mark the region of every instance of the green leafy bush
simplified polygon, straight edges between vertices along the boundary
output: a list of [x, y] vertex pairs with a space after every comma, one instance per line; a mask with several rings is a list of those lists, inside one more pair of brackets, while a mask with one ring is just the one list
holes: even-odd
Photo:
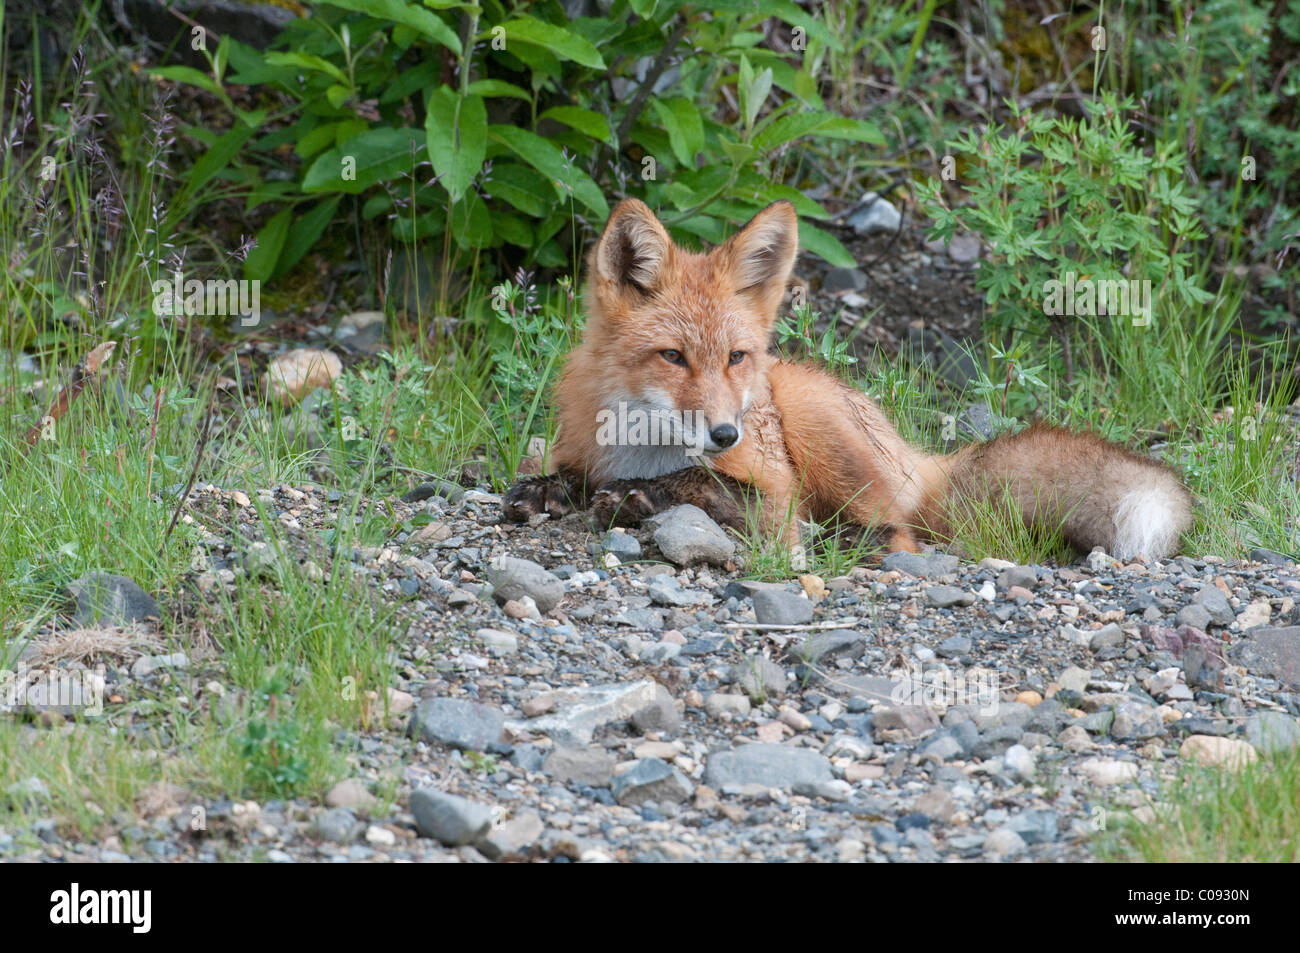
[[[248, 203], [282, 205], [258, 234], [258, 246], [245, 263], [246, 277], [266, 279], [284, 273], [306, 253], [339, 213], [344, 196], [357, 196], [362, 220], [390, 219], [393, 236], [404, 242], [440, 240], [443, 248], [471, 259], [491, 249], [505, 250], [504, 265], [567, 267], [581, 242], [574, 225], [596, 226], [608, 215], [607, 195], [636, 195], [659, 209], [676, 234], [720, 241], [729, 228], [772, 200], [790, 199], [800, 211], [802, 245], [838, 265], [853, 263], [836, 238], [805, 223], [827, 217], [821, 207], [785, 183], [794, 142], [812, 136], [878, 144], [883, 141], [874, 124], [825, 110], [812, 68], [825, 48], [839, 45], [826, 26], [789, 0], [716, 0], [697, 6], [673, 0], [614, 0], [605, 16], [569, 18], [560, 2], [410, 3], [399, 0], [324, 0], [309, 17], [292, 22], [267, 53], [225, 39], [211, 57], [212, 75], [166, 66], [157, 73], [202, 86], [227, 101], [226, 84], [263, 85], [279, 91], [290, 105], [273, 130], [251, 139], [247, 120], [235, 126], [245, 152], [257, 158], [261, 171], [248, 185]], [[765, 47], [772, 17], [784, 42]], [[288, 146], [297, 160], [277, 169]]]

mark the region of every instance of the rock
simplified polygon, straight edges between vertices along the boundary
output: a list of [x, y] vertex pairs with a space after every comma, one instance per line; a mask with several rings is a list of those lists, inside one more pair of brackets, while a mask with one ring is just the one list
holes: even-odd
[[584, 746], [590, 743], [596, 730], [610, 725], [629, 722], [637, 715], [649, 711], [647, 717], [653, 720], [666, 721], [669, 728], [681, 723], [669, 696], [670, 717], [664, 706], [665, 689], [652, 680], [646, 679], [633, 683], [617, 683], [560, 690], [550, 695], [555, 699], [556, 712], [524, 721], [506, 721], [506, 727], [515, 732], [548, 735], [557, 745]]
[[533, 561], [513, 557], [504, 556], [491, 559], [487, 572], [488, 581], [492, 584], [495, 598], [500, 602], [520, 599], [525, 596], [531, 597], [535, 602], [539, 611], [543, 613], [550, 612], [564, 596], [564, 584], [560, 579]]
[[170, 654], [137, 657], [131, 668], [132, 677], [139, 679], [145, 678], [159, 671], [170, 670], [186, 670], [189, 666], [189, 659], [183, 651]]
[[418, 829], [422, 835], [436, 839], [445, 845], [454, 847], [473, 843], [483, 837], [490, 829], [493, 821], [493, 810], [486, 805], [424, 786], [410, 796], [410, 807]]
[[900, 741], [915, 738], [938, 726], [938, 720], [933, 710], [927, 706], [913, 705], [901, 705], [879, 709], [875, 712], [872, 721], [872, 730], [877, 742]]
[[1122, 783], [1136, 779], [1139, 772], [1138, 766], [1134, 763], [1104, 758], [1095, 758], [1083, 762], [1077, 766], [1080, 771], [1091, 783], [1100, 786], [1108, 786]]
[[1036, 691], [1030, 690], [1025, 690], [1018, 693], [1015, 699], [1016, 702], [1032, 707], [1040, 705], [1043, 701], [1043, 696]]
[[959, 232], [954, 234], [947, 247], [947, 253], [950, 259], [955, 262], [964, 264], [972, 262], [979, 258], [981, 251], [981, 245], [978, 237], [968, 232]]
[[410, 733], [416, 739], [457, 748], [480, 751], [501, 740], [502, 730], [506, 722], [504, 714], [497, 708], [465, 700], [445, 698], [433, 698], [422, 701], [417, 707], [412, 718]]
[[345, 779], [335, 784], [325, 795], [324, 802], [327, 807], [336, 808], [357, 809], [365, 811], [369, 811], [378, 806], [378, 801], [367, 789], [362, 781], [355, 779]]
[[943, 641], [937, 648], [936, 653], [940, 656], [946, 658], [959, 658], [967, 655], [971, 652], [973, 644], [971, 638], [965, 635], [955, 635]]
[[803, 595], [783, 590], [764, 589], [753, 594], [753, 601], [756, 621], [762, 624], [791, 625], [799, 625], [811, 622], [814, 614], [812, 602]]
[[1185, 760], [1195, 761], [1202, 765], [1224, 767], [1230, 770], [1236, 770], [1258, 760], [1258, 754], [1249, 742], [1231, 738], [1208, 735], [1191, 735], [1181, 745], [1178, 755]]
[[1189, 626], [1203, 630], [1207, 629], [1211, 623], [1211, 615], [1205, 607], [1197, 604], [1191, 604], [1180, 608], [1175, 617], [1175, 622], [1181, 626]]
[[810, 601], [816, 603], [827, 596], [828, 590], [825, 582], [821, 577], [814, 574], [807, 573], [799, 576], [798, 581]]
[[1110, 647], [1117, 647], [1122, 648], [1125, 644], [1125, 635], [1120, 626], [1114, 623], [1110, 623], [1092, 633], [1089, 642], [1090, 649], [1094, 652]]
[[539, 814], [533, 810], [526, 810], [493, 829], [477, 843], [477, 847], [485, 856], [494, 861], [522, 853], [542, 836], [545, 828]]
[[846, 223], [853, 228], [858, 235], [885, 234], [895, 234], [901, 229], [902, 214], [886, 199], [874, 192], [866, 192], [846, 219]]
[[[1207, 583], [1193, 598], [1193, 604], [1200, 605], [1208, 612], [1212, 623], [1221, 626], [1230, 625], [1235, 619], [1235, 615], [1228, 601], [1227, 597], [1218, 587], [1211, 583]], [[1204, 628], [1202, 625], [1196, 628]]]
[[1070, 666], [1058, 676], [1057, 681], [1061, 688], [1076, 692], [1084, 692], [1091, 678], [1090, 672], [1075, 666]]
[[[656, 683], [654, 691], [654, 697], [651, 703], [634, 712], [628, 721], [633, 729], [643, 734], [657, 732], [671, 736], [679, 732], [681, 725], [681, 719], [672, 696], [663, 685]], [[674, 645], [674, 643], [659, 643], [656, 647], [667, 645]]]
[[1095, 748], [1096, 746], [1089, 737], [1087, 731], [1080, 725], [1069, 725], [1063, 729], [1057, 739], [1058, 743], [1068, 752], [1077, 753]]
[[690, 799], [694, 789], [690, 782], [678, 771], [660, 758], [652, 757], [638, 760], [632, 768], [615, 777], [611, 788], [614, 798], [622, 806], [639, 806], [650, 800], [660, 803], [682, 804]]
[[124, 626], [153, 617], [160, 618], [160, 610], [157, 602], [134, 581], [126, 577], [104, 572], [91, 572], [68, 584], [69, 593], [76, 602], [74, 617], [77, 623], [84, 627], [97, 626]]
[[704, 704], [705, 710], [711, 717], [720, 718], [725, 714], [730, 714], [736, 717], [745, 717], [750, 713], [751, 705], [747, 696], [742, 694], [727, 694], [715, 692], [706, 699]]
[[1036, 773], [1037, 768], [1035, 759], [1031, 752], [1022, 744], [1014, 744], [1008, 748], [1003, 756], [1003, 764], [1014, 777], [1026, 782], [1032, 780]]
[[1294, 560], [1286, 555], [1270, 550], [1262, 548], [1255, 548], [1250, 550], [1249, 555], [1250, 560], [1258, 562], [1262, 562], [1277, 566], [1286, 566], [1294, 564]]
[[852, 785], [845, 780], [833, 779], [829, 781], [801, 782], [796, 783], [791, 786], [792, 793], [813, 798], [820, 798], [832, 802], [841, 802], [846, 800], [852, 795]]
[[1271, 754], [1286, 751], [1300, 746], [1300, 723], [1290, 716], [1281, 712], [1265, 711], [1254, 715], [1247, 719], [1245, 726], [1245, 737], [1250, 744], [1263, 754]]
[[6, 786], [5, 792], [9, 802], [17, 807], [30, 809], [38, 807], [43, 803], [50, 801], [50, 793], [48, 787], [43, 780], [35, 776], [30, 776]]
[[796, 732], [806, 732], [812, 729], [813, 723], [807, 716], [798, 711], [783, 705], [778, 714], [779, 720]]
[[1029, 590], [1035, 588], [1038, 582], [1037, 572], [1030, 566], [1014, 565], [1003, 570], [997, 577], [997, 587], [1002, 590], [1007, 590], [1013, 587], [1019, 587]]
[[1117, 705], [1110, 731], [1111, 737], [1118, 741], [1143, 740], [1154, 737], [1163, 733], [1163, 726], [1159, 712], [1156, 708], [1136, 701], [1130, 702], [1125, 701]]
[[1270, 603], [1265, 600], [1251, 602], [1237, 615], [1236, 620], [1238, 627], [1243, 631], [1264, 625], [1270, 621], [1272, 611]]
[[342, 374], [342, 362], [335, 354], [324, 350], [308, 348], [299, 348], [278, 355], [271, 360], [262, 378], [263, 391], [286, 406], [298, 402], [318, 388], [329, 388]]
[[760, 703], [769, 696], [783, 694], [786, 690], [786, 674], [783, 668], [765, 656], [751, 656], [735, 664], [731, 670], [732, 679], [742, 688], [752, 701]]
[[829, 781], [833, 778], [830, 762], [823, 756], [806, 748], [797, 748], [774, 744], [748, 744], [735, 749], [716, 752], [709, 755], [703, 782], [716, 790], [728, 785], [743, 786], [756, 783], [765, 787], [787, 789], [796, 784]]
[[612, 778], [615, 760], [605, 749], [597, 747], [577, 748], [556, 747], [547, 756], [542, 765], [542, 771], [560, 782], [592, 787], [609, 787]]
[[956, 812], [957, 806], [949, 793], [941, 788], [933, 787], [917, 798], [914, 802], [912, 808], [914, 812], [922, 814], [941, 823], [947, 823]]
[[882, 561], [882, 569], [886, 571], [897, 571], [921, 578], [935, 578], [958, 572], [959, 561], [956, 556], [936, 553], [928, 555], [923, 555], [906, 552], [896, 552], [885, 556]]
[[322, 840], [338, 843], [347, 843], [354, 839], [363, 827], [350, 810], [343, 807], [335, 807], [322, 812], [313, 822], [313, 830]]
[[498, 656], [512, 655], [518, 653], [518, 637], [512, 633], [490, 628], [481, 628], [475, 631], [475, 636], [493, 655]]
[[639, 559], [641, 555], [641, 546], [636, 537], [629, 533], [615, 529], [606, 532], [601, 541], [600, 548], [602, 552], [615, 554], [621, 561], [627, 561]]
[[686, 566], [700, 561], [720, 566], [735, 554], [735, 544], [715, 522], [699, 508], [689, 504], [683, 504], [669, 509], [651, 518], [648, 522], [655, 527], [653, 535], [654, 542], [666, 559], [680, 566]]
[[1234, 653], [1238, 661], [1254, 673], [1276, 678], [1291, 692], [1300, 691], [1300, 625], [1276, 628], [1260, 627], [1251, 630], [1247, 637], [1236, 646]]
[[955, 586], [941, 585], [935, 585], [925, 590], [925, 596], [930, 605], [939, 608], [945, 608], [955, 606], [968, 606], [974, 604], [977, 595]]
[[829, 270], [823, 279], [822, 290], [831, 293], [843, 291], [863, 291], [867, 285], [867, 274], [860, 269], [839, 267]]
[[792, 651], [797, 658], [811, 665], [825, 665], [832, 664], [839, 658], [857, 659], [861, 656], [867, 645], [868, 637], [861, 631], [849, 629], [837, 629], [814, 633]]
[[1020, 835], [1026, 844], [1032, 845], [1052, 842], [1057, 840], [1059, 819], [1055, 811], [1044, 809], [1031, 809], [1023, 811], [1014, 817], [1005, 827]]
[[1027, 846], [1020, 834], [1008, 827], [1004, 826], [996, 830], [984, 839], [983, 846], [985, 852], [998, 856], [1006, 857], [1013, 856], [1023, 853], [1027, 850]]
[[680, 584], [675, 576], [666, 573], [654, 576], [648, 587], [650, 598], [654, 604], [671, 607], [683, 607], [695, 605], [709, 601], [707, 594], [682, 589]]

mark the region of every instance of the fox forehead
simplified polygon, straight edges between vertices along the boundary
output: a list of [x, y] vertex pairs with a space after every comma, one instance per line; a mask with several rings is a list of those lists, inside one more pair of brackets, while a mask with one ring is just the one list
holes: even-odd
[[766, 321], [751, 302], [733, 290], [729, 275], [707, 256], [690, 256], [696, 259], [679, 262], [676, 280], [667, 281], [621, 318], [619, 334], [621, 342], [631, 351], [676, 349], [709, 362], [725, 360], [735, 350], [763, 350], [767, 345]]

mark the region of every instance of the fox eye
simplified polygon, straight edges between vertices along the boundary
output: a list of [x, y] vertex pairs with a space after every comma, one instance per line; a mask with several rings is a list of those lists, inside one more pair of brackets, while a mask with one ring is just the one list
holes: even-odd
[[670, 363], [681, 366], [688, 366], [684, 356], [680, 351], [673, 349], [667, 349], [659, 352], [662, 357]]
[[746, 356], [746, 352], [737, 350], [730, 353], [729, 365], [733, 366], [742, 362]]

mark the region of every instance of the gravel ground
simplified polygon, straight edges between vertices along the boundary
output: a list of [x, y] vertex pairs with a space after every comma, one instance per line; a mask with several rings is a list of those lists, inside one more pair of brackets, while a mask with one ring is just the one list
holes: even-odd
[[[1068, 567], [965, 561], [944, 553], [896, 554], [844, 577], [759, 584], [745, 579], [742, 550], [698, 513], [679, 507], [639, 531], [596, 533], [581, 514], [519, 527], [501, 523], [497, 496], [440, 483], [424, 485], [391, 506], [397, 521], [428, 513], [434, 521], [384, 547], [353, 550], [358, 569], [383, 597], [401, 601], [409, 631], [399, 645], [387, 724], [343, 737], [351, 772], [321, 802], [211, 802], [169, 785], [152, 788], [136, 815], [105, 819], [112, 833], [92, 841], [70, 840], [54, 818], [37, 819], [29, 829], [0, 831], [0, 856], [7, 860], [556, 861], [1087, 861], [1095, 835], [1115, 808], [1146, 811], [1183, 760], [1227, 761], [1300, 739], [1300, 580], [1294, 563], [1260, 550], [1243, 565], [1192, 557], [1122, 567], [1099, 551]], [[198, 599], [232, 584], [260, 527], [248, 494], [209, 486], [192, 491], [187, 517], [210, 532], [207, 567], [192, 576]], [[124, 707], [168, 694], [179, 669], [197, 686], [193, 705], [221, 705], [229, 681], [219, 654], [197, 645], [188, 653], [146, 655], [109, 672], [110, 692]], [[282, 486], [258, 492], [291, 542], [282, 558], [319, 560], [308, 543], [335, 520], [338, 492]], [[5, 793], [40, 802], [42, 782], [28, 778]], [[76, 726], [36, 723], [28, 731], [77, 731]], [[154, 725], [143, 704], [131, 723]], [[85, 599], [119, 585], [110, 577]], [[150, 600], [121, 582], [121, 595]], [[207, 825], [193, 830], [196, 805]]]

